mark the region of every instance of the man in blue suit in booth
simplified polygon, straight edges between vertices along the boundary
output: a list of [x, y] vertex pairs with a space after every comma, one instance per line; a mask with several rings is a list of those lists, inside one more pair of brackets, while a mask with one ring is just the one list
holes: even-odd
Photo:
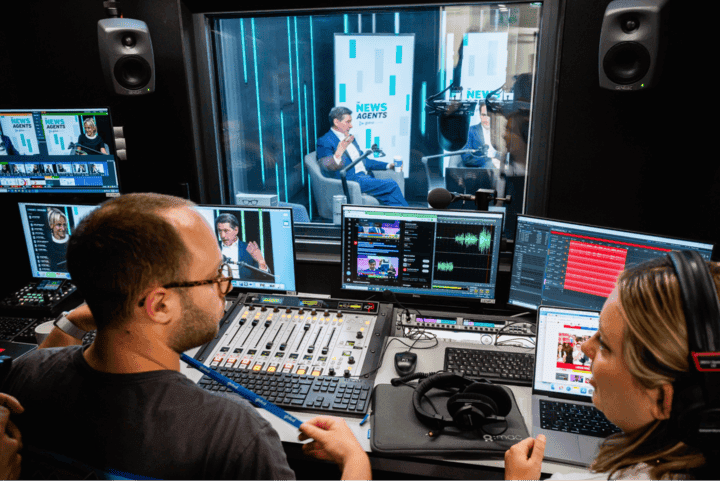
[[[259, 280], [272, 281], [274, 277], [265, 261], [263, 254], [256, 242], [247, 243], [239, 239], [239, 223], [236, 217], [231, 214], [222, 214], [217, 217], [215, 222], [217, 234], [220, 238], [219, 244], [221, 249], [224, 261], [228, 263], [232, 266], [233, 274], [233, 278], [248, 280]], [[250, 266], [255, 269], [247, 267]]]
[[[331, 129], [317, 141], [317, 155], [325, 176], [340, 179], [340, 170], [362, 155], [362, 151], [354, 136], [349, 133], [352, 126], [352, 111], [345, 107], [334, 107], [329, 114]], [[376, 179], [372, 174], [372, 170], [394, 169], [394, 163], [387, 163], [367, 158], [348, 171], [346, 176], [347, 180], [358, 182], [362, 192], [377, 198], [381, 204], [395, 206], [408, 206], [399, 186], [393, 179]]]
[[479, 149], [481, 152], [473, 153], [465, 153], [461, 155], [464, 167], [475, 167], [483, 169], [498, 169], [500, 165], [499, 154], [490, 143], [490, 118], [488, 115], [487, 108], [483, 100], [479, 107], [481, 119], [480, 123], [470, 127], [468, 137], [468, 141], [463, 149]]

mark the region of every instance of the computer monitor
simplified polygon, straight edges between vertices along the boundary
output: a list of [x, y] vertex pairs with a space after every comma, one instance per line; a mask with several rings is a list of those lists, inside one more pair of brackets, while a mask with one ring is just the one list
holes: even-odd
[[704, 259], [710, 260], [713, 244], [628, 231], [592, 226], [569, 222], [519, 215], [518, 218], [508, 304], [535, 309], [542, 305], [600, 310], [614, 287], [618, 276], [624, 269], [650, 259], [666, 255], [669, 251], [689, 249], [698, 251]]
[[400, 294], [476, 299], [485, 303], [495, 303], [496, 285], [503, 214], [475, 211], [448, 211], [414, 208], [344, 205], [342, 211], [342, 289], [363, 291], [389, 291]]
[[67, 242], [81, 220], [98, 206], [90, 205], [54, 204], [44, 203], [18, 203], [20, 211], [21, 222], [33, 277], [39, 279], [70, 279], [66, 261]]
[[231, 265], [233, 272], [233, 287], [249, 290], [262, 290], [284, 292], [296, 292], [295, 257], [292, 208], [221, 206], [200, 206], [196, 208], [215, 231], [225, 262]]
[[0, 109], [0, 193], [71, 193], [75, 194], [92, 193], [116, 194], [120, 192], [111, 117], [108, 108], [92, 108], [88, 109], [40, 109], [10, 110]]

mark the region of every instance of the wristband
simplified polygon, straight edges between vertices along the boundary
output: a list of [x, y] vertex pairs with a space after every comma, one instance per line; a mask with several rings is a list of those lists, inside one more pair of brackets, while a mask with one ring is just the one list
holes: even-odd
[[53, 325], [65, 333], [76, 339], [81, 340], [88, 333], [82, 329], [78, 327], [71, 321], [66, 317], [69, 313], [68, 311], [64, 311], [54, 322]]

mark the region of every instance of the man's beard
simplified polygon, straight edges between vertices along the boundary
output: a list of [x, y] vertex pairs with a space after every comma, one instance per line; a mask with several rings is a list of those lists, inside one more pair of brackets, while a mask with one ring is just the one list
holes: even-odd
[[182, 315], [182, 322], [178, 329], [173, 333], [169, 342], [169, 346], [177, 353], [182, 353], [188, 350], [202, 345], [213, 339], [217, 335], [219, 326], [219, 319], [213, 319], [210, 314], [202, 310], [187, 297], [182, 295], [181, 299]]

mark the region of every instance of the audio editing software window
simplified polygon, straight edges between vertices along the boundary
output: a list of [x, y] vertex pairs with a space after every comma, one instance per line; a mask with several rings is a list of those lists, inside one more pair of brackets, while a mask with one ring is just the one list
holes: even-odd
[[614, 287], [618, 276], [624, 269], [650, 259], [662, 256], [673, 250], [689, 249], [698, 251], [708, 261], [712, 253], [712, 244], [663, 237], [523, 216], [519, 216], [518, 220], [509, 299], [510, 304], [536, 309], [539, 305], [562, 306], [600, 310]]
[[342, 289], [380, 291], [388, 290], [401, 294], [475, 298], [485, 302], [494, 302], [503, 216], [499, 213], [460, 211], [436, 211], [421, 209], [345, 205], [343, 209], [343, 270]]
[[0, 110], [0, 192], [17, 193], [120, 193], [114, 149], [113, 130], [109, 110], [104, 108], [97, 109], [33, 110]]

